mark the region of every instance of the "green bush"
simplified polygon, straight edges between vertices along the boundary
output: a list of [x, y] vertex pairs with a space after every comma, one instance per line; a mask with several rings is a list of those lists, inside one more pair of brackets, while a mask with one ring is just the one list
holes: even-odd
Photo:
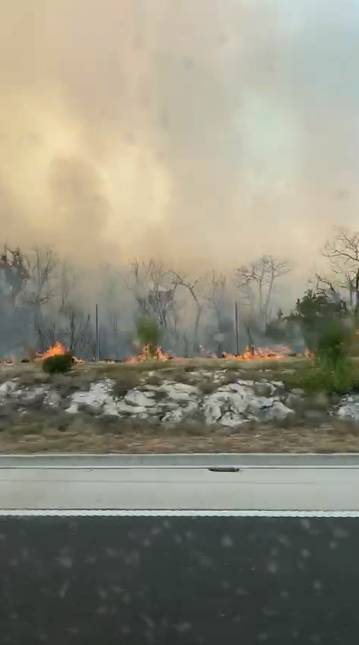
[[300, 387], [309, 392], [325, 391], [329, 394], [334, 393], [341, 394], [357, 390], [359, 383], [358, 375], [355, 370], [350, 356], [353, 333], [352, 329], [342, 321], [336, 320], [331, 320], [322, 325], [318, 331], [315, 349], [315, 358], [313, 364], [297, 370], [296, 373], [286, 379], [287, 384], [292, 387]]
[[64, 354], [51, 356], [43, 360], [42, 364], [42, 368], [44, 372], [51, 374], [68, 372], [72, 368], [73, 362], [73, 355], [69, 352]]
[[342, 394], [350, 392], [356, 389], [358, 384], [355, 378], [350, 364], [345, 363], [333, 370], [327, 368], [319, 367], [308, 368], [298, 372], [292, 379], [286, 379], [287, 383], [290, 387], [299, 387], [310, 393], [323, 391], [329, 394], [335, 393]]
[[161, 333], [160, 328], [158, 324], [154, 319], [148, 318], [140, 318], [137, 323], [137, 336], [140, 343], [144, 346], [146, 345], [148, 347], [150, 355], [154, 356], [157, 348], [160, 343]]
[[353, 335], [351, 328], [339, 321], [333, 320], [327, 322], [319, 332], [316, 351], [316, 361], [323, 369], [343, 369], [343, 364], [348, 363]]

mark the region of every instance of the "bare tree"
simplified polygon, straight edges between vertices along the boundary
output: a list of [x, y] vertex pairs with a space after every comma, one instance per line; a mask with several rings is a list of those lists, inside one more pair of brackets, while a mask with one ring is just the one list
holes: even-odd
[[79, 296], [77, 286], [78, 275], [71, 265], [64, 261], [60, 263], [59, 259], [51, 248], [36, 248], [33, 253], [31, 261], [31, 278], [30, 287], [27, 294], [27, 302], [35, 307], [35, 316], [34, 325], [39, 347], [41, 351], [52, 345], [57, 341], [63, 342], [68, 349], [74, 353], [92, 355], [93, 345], [93, 334], [90, 317], [83, 309], [79, 301]]
[[[349, 305], [357, 314], [359, 310], [359, 233], [350, 231], [344, 228], [338, 228], [332, 238], [328, 240], [321, 254], [329, 260], [330, 266], [335, 278], [331, 282], [332, 286], [332, 290], [346, 290], [348, 294]], [[322, 282], [329, 281], [321, 276], [320, 278]]]
[[84, 354], [86, 355], [93, 354], [95, 348], [93, 331], [89, 314], [86, 315], [78, 305], [68, 303], [62, 312], [61, 317], [61, 326], [60, 335], [66, 345], [72, 353]]
[[208, 304], [209, 308], [213, 313], [215, 318], [218, 331], [221, 329], [221, 324], [223, 317], [223, 312], [227, 304], [227, 280], [225, 275], [217, 273], [214, 271], [207, 276], [207, 286], [205, 298]]
[[0, 292], [14, 308], [15, 307], [17, 298], [24, 290], [30, 276], [28, 265], [28, 259], [22, 251], [18, 248], [12, 250], [5, 244], [3, 252], [0, 257]]
[[195, 314], [193, 334], [193, 349], [196, 354], [199, 350], [199, 329], [201, 317], [203, 309], [199, 291], [200, 290], [201, 278], [194, 278], [186, 275], [186, 274], [173, 271], [172, 272], [174, 288], [178, 287], [182, 287], [187, 290], [191, 297], [195, 307]]
[[53, 248], [49, 247], [35, 247], [29, 255], [28, 266], [29, 280], [24, 298], [28, 304], [32, 305], [37, 309], [51, 301], [56, 296], [56, 273], [58, 266], [58, 258]]
[[236, 285], [246, 300], [249, 311], [249, 317], [258, 316], [262, 321], [265, 326], [268, 322], [270, 314], [273, 294], [276, 282], [291, 270], [291, 265], [287, 260], [268, 255], [264, 255], [254, 261], [246, 265], [241, 266], [235, 270]]
[[212, 327], [211, 342], [215, 341], [216, 345], [216, 351], [220, 354], [223, 350], [223, 343], [229, 342], [229, 335], [231, 339], [233, 335], [233, 310], [234, 296], [231, 297], [227, 276], [224, 274], [213, 271], [205, 277], [204, 298], [206, 303], [209, 316], [209, 327]]
[[157, 321], [161, 328], [168, 329], [170, 325], [175, 326], [175, 295], [177, 284], [173, 279], [173, 274], [162, 263], [152, 260], [142, 262], [136, 261], [132, 263], [129, 278], [128, 285], [134, 296], [139, 311], [141, 315], [153, 318]]
[[57, 290], [58, 307], [60, 312], [65, 310], [67, 306], [71, 306], [76, 297], [75, 293], [78, 276], [73, 266], [66, 261], [62, 261], [59, 271]]

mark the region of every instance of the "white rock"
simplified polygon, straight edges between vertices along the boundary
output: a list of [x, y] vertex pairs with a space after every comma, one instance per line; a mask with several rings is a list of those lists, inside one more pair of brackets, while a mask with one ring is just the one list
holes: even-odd
[[155, 402], [152, 397], [154, 396], [148, 393], [135, 389], [128, 391], [125, 397], [125, 402], [130, 405], [143, 407], [154, 406]]
[[235, 384], [229, 384], [219, 389], [208, 397], [207, 400], [212, 400], [224, 403], [228, 405], [238, 413], [244, 413], [250, 403], [255, 397], [251, 389]]
[[219, 399], [216, 399], [212, 396], [207, 399], [204, 405], [204, 412], [205, 420], [207, 424], [211, 424], [215, 423], [219, 421], [222, 415], [221, 402]]
[[338, 416], [344, 419], [347, 419], [355, 421], [359, 421], [359, 395], [353, 395], [351, 396], [343, 397], [343, 404], [338, 408], [337, 413]]
[[246, 388], [239, 386], [235, 389], [233, 388], [231, 383], [230, 385], [221, 387], [215, 392], [205, 397], [203, 405], [204, 414], [206, 422], [209, 424], [220, 422], [220, 420], [226, 412], [231, 412], [241, 419], [248, 407], [250, 402], [253, 398], [253, 392]]
[[268, 397], [273, 395], [276, 389], [273, 383], [267, 382], [256, 382], [253, 387], [254, 391], [254, 392], [257, 396]]
[[77, 414], [79, 411], [79, 405], [76, 403], [71, 403], [71, 405], [67, 408], [65, 409], [66, 413], [71, 414]]
[[231, 427], [233, 428], [238, 426], [244, 423], [246, 423], [247, 419], [235, 413], [228, 411], [227, 410], [220, 420], [220, 424], [223, 426], [227, 427]]
[[166, 392], [168, 397], [169, 398], [178, 402], [186, 402], [192, 397], [198, 397], [200, 393], [199, 389], [195, 386], [187, 384], [181, 383], [166, 383], [161, 386], [161, 390]]
[[243, 388], [246, 388], [246, 393], [248, 393], [249, 387], [247, 387], [245, 383], [235, 382], [221, 386], [217, 391], [232, 392], [239, 392], [243, 393]]
[[[148, 395], [151, 395], [150, 393], [153, 393], [158, 392], [160, 388], [160, 386], [158, 385], [154, 385], [145, 383], [145, 390]], [[153, 394], [152, 395], [153, 396]]]
[[239, 379], [235, 382], [238, 384], [242, 386], [249, 387], [253, 387], [253, 386], [255, 383], [255, 381], [251, 380]]
[[275, 403], [273, 398], [260, 396], [253, 396], [248, 402], [247, 411], [255, 415], [260, 415], [268, 410], [272, 410]]
[[117, 406], [117, 402], [113, 399], [110, 396], [109, 399], [105, 401], [101, 410], [102, 414], [106, 415], [107, 416], [119, 416], [119, 412]]
[[70, 405], [66, 410], [66, 412], [73, 414], [77, 412], [80, 405], [87, 407], [99, 413], [102, 411], [106, 414], [117, 415], [118, 417], [117, 403], [112, 395], [113, 381], [110, 379], [105, 379], [102, 381], [96, 382], [91, 384], [89, 391], [75, 392], [71, 398]]
[[276, 420], [280, 421], [285, 419], [294, 414], [294, 411], [288, 407], [280, 401], [274, 401], [272, 407], [268, 408], [265, 413], [265, 420]]
[[119, 400], [116, 401], [116, 407], [119, 413], [120, 414], [129, 415], [133, 415], [137, 414], [137, 413], [145, 410], [146, 409], [139, 406], [135, 406], [127, 404], [123, 399]]
[[61, 397], [59, 393], [54, 390], [51, 390], [47, 392], [47, 393], [44, 400], [44, 405], [51, 407], [57, 407], [60, 405], [61, 401]]
[[249, 420], [282, 420], [295, 412], [273, 397], [265, 396], [257, 396], [253, 390], [254, 382], [242, 381], [235, 382], [221, 387], [215, 392], [205, 397], [203, 407], [205, 419], [207, 424], [219, 423], [228, 426], [233, 427]]
[[15, 381], [6, 381], [0, 385], [0, 398], [5, 398], [7, 397], [17, 389], [18, 385]]
[[162, 418], [162, 422], [167, 422], [178, 423], [188, 417], [194, 414], [198, 410], [198, 406], [196, 402], [191, 401], [185, 406], [179, 406], [177, 405], [171, 409], [168, 409], [168, 406], [164, 406], [163, 410], [167, 410]]
[[32, 387], [26, 388], [19, 392], [21, 399], [24, 403], [30, 402], [45, 395], [49, 391], [49, 387], [47, 386], [34, 386], [36, 387]]
[[176, 408], [176, 409], [168, 411], [162, 418], [162, 422], [179, 423], [183, 420], [184, 416], [184, 412], [183, 408]]

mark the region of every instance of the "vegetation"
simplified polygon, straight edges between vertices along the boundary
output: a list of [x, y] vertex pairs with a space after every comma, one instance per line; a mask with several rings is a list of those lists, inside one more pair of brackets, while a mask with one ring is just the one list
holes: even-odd
[[316, 356], [316, 360], [322, 368], [336, 370], [349, 362], [349, 358], [353, 334], [349, 325], [337, 320], [327, 321], [325, 326], [321, 329], [317, 339]]
[[42, 368], [45, 373], [52, 374], [65, 373], [71, 370], [73, 363], [73, 358], [72, 354], [68, 352], [64, 354], [52, 356], [47, 358], [43, 360], [42, 364]]
[[147, 346], [149, 350], [150, 355], [154, 358], [156, 354], [156, 350], [160, 343], [161, 333], [159, 325], [155, 319], [146, 317], [143, 317], [138, 320], [137, 325], [137, 335], [138, 339], [142, 346]]
[[350, 356], [353, 334], [351, 327], [345, 322], [337, 320], [328, 321], [319, 331], [316, 340], [316, 353], [311, 365], [307, 365], [304, 369], [298, 370], [288, 381], [288, 385], [301, 387], [307, 391], [322, 391], [341, 394], [359, 389], [359, 373]]
[[342, 320], [348, 315], [344, 303], [340, 300], [334, 299], [326, 292], [316, 290], [308, 289], [302, 298], [298, 299], [296, 303], [295, 309], [287, 319], [290, 325], [298, 324], [306, 344], [309, 349], [316, 352], [321, 338], [326, 336], [327, 327], [329, 331], [328, 341], [333, 332], [334, 326], [338, 320]]

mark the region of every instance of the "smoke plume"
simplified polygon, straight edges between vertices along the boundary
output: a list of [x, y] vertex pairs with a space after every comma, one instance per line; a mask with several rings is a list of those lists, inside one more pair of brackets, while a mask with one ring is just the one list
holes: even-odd
[[36, 243], [54, 243], [60, 251], [84, 263], [107, 260], [123, 262], [135, 256], [156, 256], [181, 264], [229, 268], [263, 253], [283, 254], [296, 262], [299, 272], [304, 273], [312, 263], [334, 223], [355, 226], [357, 214], [358, 118], [359, 83], [355, 66], [359, 51], [359, 3], [330, 0], [291, 2], [284, 0], [207, 0], [168, 2], [161, 0], [51, 0], [3, 2], [0, 11], [0, 212], [2, 240], [27, 246]]

